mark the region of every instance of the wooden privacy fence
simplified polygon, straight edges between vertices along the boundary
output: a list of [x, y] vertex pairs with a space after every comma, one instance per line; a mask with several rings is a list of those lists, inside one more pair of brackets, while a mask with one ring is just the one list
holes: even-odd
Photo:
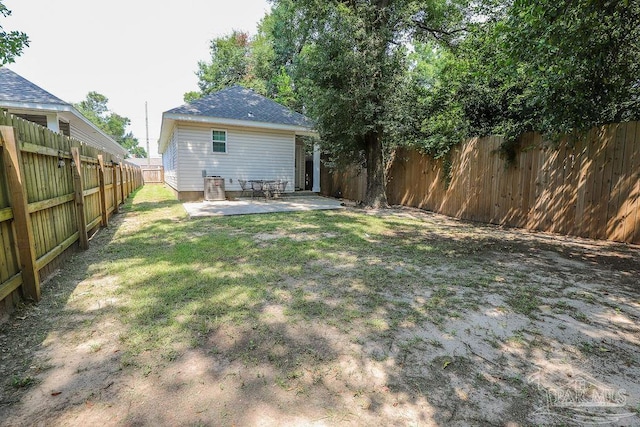
[[110, 218], [128, 195], [143, 183], [139, 167], [116, 161], [116, 157], [27, 121], [5, 114], [0, 114], [0, 303], [5, 304], [7, 311], [22, 296], [36, 301], [40, 299], [40, 283], [63, 260], [62, 256], [75, 244], [84, 249], [88, 248], [88, 238], [98, 227], [107, 225]]
[[149, 165], [144, 165], [140, 167], [144, 183], [164, 183], [164, 171], [163, 166]]
[[[570, 235], [640, 244], [640, 121], [603, 126], [593, 129], [582, 139], [564, 140], [557, 144], [548, 143], [538, 134], [524, 135], [514, 164], [508, 165], [499, 153], [501, 137], [476, 138], [465, 142], [451, 153], [450, 180], [448, 186], [443, 160], [435, 160], [414, 150], [399, 149], [390, 163], [387, 179], [387, 195], [390, 203], [416, 207], [463, 219]], [[325, 170], [322, 186], [323, 193], [332, 196], [339, 190], [345, 198], [361, 201], [364, 197], [366, 172], [353, 169], [336, 174]]]

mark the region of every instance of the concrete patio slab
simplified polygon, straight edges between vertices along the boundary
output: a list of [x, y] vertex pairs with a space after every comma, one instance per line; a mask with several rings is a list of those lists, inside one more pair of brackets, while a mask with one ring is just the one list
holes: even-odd
[[275, 199], [271, 199], [267, 201], [263, 199], [240, 199], [236, 200], [192, 202], [182, 204], [190, 217], [223, 216], [283, 212], [342, 209], [341, 202], [335, 199], [317, 196], [298, 197], [292, 196]]

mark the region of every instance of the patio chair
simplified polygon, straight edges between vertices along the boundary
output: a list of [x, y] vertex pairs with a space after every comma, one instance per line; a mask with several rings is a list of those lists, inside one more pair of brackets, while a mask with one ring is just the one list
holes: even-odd
[[276, 183], [277, 181], [270, 180], [267, 180], [263, 181], [263, 190], [265, 194], [266, 199], [269, 199], [276, 196]]
[[252, 198], [256, 197], [257, 196], [265, 196], [264, 188], [263, 186], [263, 182], [261, 181], [250, 181], [252, 193]]
[[273, 188], [274, 195], [279, 196], [284, 192], [288, 183], [288, 181], [283, 181], [279, 180], [275, 182], [274, 189]]
[[238, 183], [240, 184], [241, 188], [241, 196], [246, 195], [244, 194], [252, 189], [247, 180], [240, 180], [239, 178]]

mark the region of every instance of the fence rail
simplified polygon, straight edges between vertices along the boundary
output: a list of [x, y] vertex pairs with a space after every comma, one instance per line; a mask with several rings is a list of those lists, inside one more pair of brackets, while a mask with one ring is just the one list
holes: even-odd
[[141, 166], [141, 170], [144, 183], [164, 183], [164, 170], [163, 166], [146, 165], [148, 166]]
[[87, 249], [89, 236], [100, 226], [106, 226], [110, 218], [129, 194], [142, 184], [142, 176], [138, 167], [119, 161], [116, 157], [27, 121], [2, 113], [0, 117], [0, 247], [0, 312], [8, 311], [21, 296], [35, 300], [40, 300], [40, 282], [53, 271], [54, 265], [59, 264], [63, 255], [74, 245]]
[[[387, 195], [390, 203], [416, 207], [463, 219], [577, 236], [640, 244], [640, 122], [629, 122], [593, 128], [584, 138], [567, 139], [553, 145], [537, 134], [525, 134], [521, 140], [521, 148], [514, 165], [508, 165], [498, 152], [502, 139], [498, 137], [474, 138], [457, 147], [452, 153], [449, 179], [442, 160], [435, 160], [414, 150], [401, 149], [396, 152], [387, 174]], [[322, 193], [333, 196], [340, 192], [344, 198], [363, 201], [367, 172], [352, 168], [341, 172], [323, 171]]]

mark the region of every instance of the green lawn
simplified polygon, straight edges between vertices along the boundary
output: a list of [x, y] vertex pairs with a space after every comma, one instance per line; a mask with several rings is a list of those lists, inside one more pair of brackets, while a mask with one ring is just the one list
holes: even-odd
[[[12, 424], [89, 425], [99, 421], [115, 425], [336, 425], [525, 425], [601, 421], [623, 412], [632, 425], [640, 411], [640, 341], [640, 300], [637, 287], [640, 253], [637, 248], [468, 223], [411, 209], [372, 211], [353, 209], [190, 219], [165, 187], [148, 184], [127, 201], [120, 216], [43, 289], [43, 301], [0, 330], [0, 342], [10, 350], [1, 359], [15, 361], [5, 382], [14, 397], [39, 404], [0, 406], [0, 415], [13, 414]], [[588, 415], [580, 404], [592, 404], [607, 386], [616, 406], [590, 407]], [[558, 402], [559, 390], [578, 401], [575, 407]], [[575, 384], [595, 384], [592, 388], [575, 390]]]
[[[130, 327], [130, 333], [123, 339], [133, 363], [140, 351], [154, 349], [161, 358], [175, 357], [183, 348], [197, 346], [215, 329], [225, 324], [258, 325], [265, 306], [283, 305], [288, 322], [321, 321], [347, 332], [356, 324], [370, 326], [373, 333], [396, 334], [402, 322], [420, 322], [429, 319], [439, 324], [459, 310], [478, 303], [461, 301], [459, 293], [446, 288], [452, 282], [449, 273], [424, 276], [422, 269], [446, 263], [463, 266], [478, 249], [476, 243], [463, 246], [447, 241], [426, 241], [422, 236], [433, 228], [419, 220], [393, 216], [383, 217], [343, 211], [326, 211], [221, 217], [189, 220], [182, 208], [162, 186], [144, 188], [136, 196], [127, 213], [135, 228], [124, 227], [104, 250], [105, 261], [94, 265], [90, 273], [117, 275], [127, 304], [122, 306], [122, 318]], [[409, 303], [405, 291], [416, 285], [435, 289], [433, 298], [419, 307]], [[490, 273], [475, 275], [462, 284], [472, 292], [494, 280]], [[269, 342], [272, 338], [266, 330], [259, 339]]]

